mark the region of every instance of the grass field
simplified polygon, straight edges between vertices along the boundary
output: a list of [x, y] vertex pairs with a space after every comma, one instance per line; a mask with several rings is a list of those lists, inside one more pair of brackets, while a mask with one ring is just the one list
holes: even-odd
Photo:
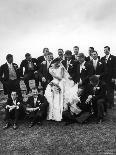
[[95, 122], [91, 122], [88, 124], [76, 124], [78, 123], [71, 124], [67, 126], [64, 126], [64, 122], [56, 123], [58, 122], [52, 122], [44, 121], [42, 126], [35, 125], [34, 127], [30, 128], [28, 126], [29, 124], [27, 120], [23, 120], [25, 121], [19, 123], [19, 127], [17, 130], [13, 130], [11, 125], [10, 129], [4, 130], [3, 129], [4, 124], [3, 117], [4, 111], [3, 109], [4, 101], [6, 97], [1, 92], [0, 98], [1, 102], [0, 103], [0, 155], [54, 155], [107, 155], [116, 155], [116, 106], [112, 109], [109, 110], [104, 122], [101, 124], [96, 124]]

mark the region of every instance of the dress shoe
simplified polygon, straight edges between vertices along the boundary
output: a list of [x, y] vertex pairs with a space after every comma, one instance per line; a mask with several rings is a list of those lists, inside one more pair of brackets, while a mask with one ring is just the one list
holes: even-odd
[[14, 131], [15, 130], [18, 128], [17, 124], [14, 124], [13, 127]]
[[9, 123], [5, 123], [7, 124], [2, 128], [5, 129], [9, 128], [10, 124]]
[[33, 127], [35, 124], [36, 123], [32, 122], [29, 124], [29, 128]]
[[38, 123], [36, 124], [41, 126], [42, 124], [42, 122], [36, 122]]

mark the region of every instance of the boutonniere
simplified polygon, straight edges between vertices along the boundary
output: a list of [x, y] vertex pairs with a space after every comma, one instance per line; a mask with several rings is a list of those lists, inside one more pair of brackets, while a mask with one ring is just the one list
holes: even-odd
[[70, 64], [68, 65], [72, 67], [73, 65], [74, 64]]
[[83, 64], [82, 69], [85, 70], [86, 70], [86, 68]]
[[46, 63], [46, 61], [43, 61], [42, 64], [45, 65]]
[[111, 58], [108, 59], [111, 61]]
[[100, 60], [98, 64], [101, 65], [102, 63], [101, 64]]
[[20, 102], [17, 102], [17, 105], [20, 105]]

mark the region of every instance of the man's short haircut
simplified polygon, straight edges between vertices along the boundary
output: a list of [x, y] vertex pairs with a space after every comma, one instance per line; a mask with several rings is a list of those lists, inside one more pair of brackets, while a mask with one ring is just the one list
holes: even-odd
[[65, 55], [72, 55], [72, 52], [70, 50], [66, 50], [65, 53]]
[[58, 51], [61, 50], [63, 52], [64, 52], [63, 49], [59, 48]]
[[52, 52], [48, 52], [47, 55], [53, 55], [53, 53]]
[[94, 50], [93, 53], [95, 52], [98, 56], [98, 52]]
[[78, 57], [85, 58], [85, 57], [84, 53], [80, 53], [79, 52]]
[[49, 49], [47, 48], [43, 48], [43, 54], [46, 49], [49, 53]]
[[7, 54], [6, 59], [7, 60], [14, 57], [13, 56], [12, 54], [11, 54]]
[[95, 75], [92, 76], [88, 79], [93, 83], [95, 84], [99, 82], [99, 77], [98, 77]]
[[108, 48], [109, 52], [110, 51], [110, 47], [109, 46], [105, 46], [104, 48]]
[[74, 48], [78, 48], [79, 50], [79, 47], [77, 46], [72, 47]]
[[94, 47], [88, 47], [93, 51], [94, 51]]
[[26, 53], [25, 56], [25, 57], [29, 57], [31, 54], [30, 53]]

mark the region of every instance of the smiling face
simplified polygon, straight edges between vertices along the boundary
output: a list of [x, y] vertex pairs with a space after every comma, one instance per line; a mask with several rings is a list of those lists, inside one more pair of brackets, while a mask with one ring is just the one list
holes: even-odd
[[17, 93], [16, 92], [12, 92], [11, 95], [12, 100], [16, 100], [17, 96]]
[[104, 51], [105, 55], [109, 55], [110, 53], [110, 51], [108, 47], [104, 47]]
[[32, 89], [32, 93], [33, 97], [38, 97], [38, 91], [35, 87], [35, 89]]

